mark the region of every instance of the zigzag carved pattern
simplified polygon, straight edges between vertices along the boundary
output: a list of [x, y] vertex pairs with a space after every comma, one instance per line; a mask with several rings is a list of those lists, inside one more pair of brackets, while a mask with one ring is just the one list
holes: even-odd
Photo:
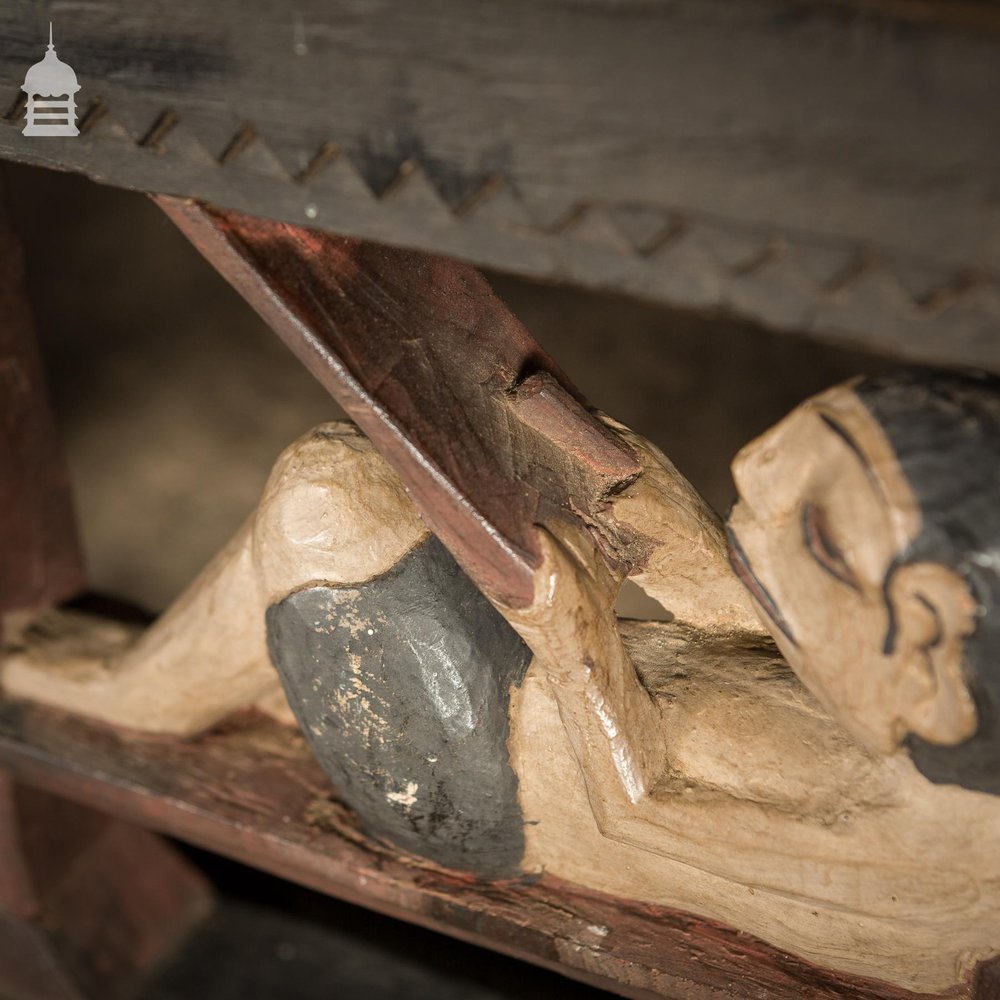
[[[399, 163], [391, 180], [378, 190], [333, 140], [323, 142], [302, 169], [292, 174], [282, 168], [282, 179], [307, 191], [321, 181], [334, 164], [351, 175], [352, 185], [376, 203], [389, 209], [409, 196], [433, 214], [460, 223], [477, 219], [502, 196], [506, 197], [505, 213], [512, 203], [523, 208], [520, 219], [510, 221], [510, 228], [535, 237], [590, 241], [596, 237], [606, 251], [627, 255], [646, 263], [669, 257], [680, 247], [697, 236], [705, 241], [705, 224], [680, 213], [668, 213], [659, 224], [647, 225], [641, 237], [629, 232], [615, 216], [615, 208], [588, 201], [577, 202], [552, 223], [533, 220], [513, 184], [499, 172], [486, 177], [472, 195], [455, 204], [443, 197], [422, 163], [412, 157]], [[895, 301], [915, 318], [933, 319], [968, 302], [986, 289], [989, 311], [1000, 313], [1000, 289], [995, 279], [967, 268], [915, 291], [894, 278], [891, 265], [870, 249], [858, 248], [844, 264], [822, 278], [812, 275], [811, 294], [819, 300], [841, 300], [867, 281], [879, 280], [884, 298]], [[716, 254], [713, 263], [721, 280], [744, 282], [756, 279], [795, 256], [796, 248], [782, 236], [757, 236], [757, 244], [732, 261]], [[241, 160], [253, 146], [275, 164], [279, 163], [252, 122], [242, 123], [216, 156], [206, 152], [222, 169], [239, 169]], [[159, 153], [167, 151], [171, 133], [182, 123], [179, 113], [168, 107], [157, 114], [141, 137], [133, 140], [136, 147]], [[80, 119], [81, 134], [87, 134], [114, 121], [106, 104], [100, 98], [90, 103]], [[20, 93], [3, 120], [17, 125], [25, 112], [25, 95]], [[664, 214], [661, 210], [650, 206], [649, 218]], [[316, 216], [306, 205], [306, 223]]]

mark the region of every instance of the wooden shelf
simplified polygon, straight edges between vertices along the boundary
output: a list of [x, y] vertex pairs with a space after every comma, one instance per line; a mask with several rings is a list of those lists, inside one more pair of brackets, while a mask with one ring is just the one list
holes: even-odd
[[[19, 781], [223, 855], [338, 898], [517, 957], [626, 996], [719, 1000], [730, 997], [803, 998], [912, 998], [917, 994], [824, 971], [744, 934], [685, 913], [586, 892], [548, 876], [519, 882], [485, 883], [419, 863], [371, 841], [358, 828], [353, 816], [341, 805], [298, 734], [260, 715], [241, 716], [197, 740], [137, 738], [37, 706], [0, 702], [0, 762]], [[997, 995], [990, 971], [981, 970], [976, 982], [959, 994], [984, 999]]]

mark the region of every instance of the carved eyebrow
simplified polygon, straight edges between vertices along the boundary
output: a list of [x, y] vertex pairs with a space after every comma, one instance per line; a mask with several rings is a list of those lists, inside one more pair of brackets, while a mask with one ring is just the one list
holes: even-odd
[[841, 423], [831, 416], [820, 410], [819, 415], [824, 424], [834, 433], [843, 440], [864, 466], [868, 469], [868, 461], [862, 450], [858, 444]]
[[887, 500], [883, 487], [862, 448], [839, 421], [821, 410], [818, 415], [825, 425], [838, 437], [843, 441], [858, 460], [868, 480], [878, 494]]

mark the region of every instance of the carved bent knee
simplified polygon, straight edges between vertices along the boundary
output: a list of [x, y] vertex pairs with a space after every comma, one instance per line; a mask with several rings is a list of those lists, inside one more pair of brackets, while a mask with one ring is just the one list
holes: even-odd
[[523, 853], [523, 821], [518, 803], [516, 779], [507, 754], [509, 690], [522, 679], [530, 658], [528, 649], [419, 520], [398, 480], [368, 441], [350, 426], [326, 425], [285, 452], [274, 469], [254, 523], [252, 546], [267, 597], [266, 626], [269, 652], [307, 740], [341, 795], [362, 817], [370, 833], [440, 863], [493, 876], [515, 874]]

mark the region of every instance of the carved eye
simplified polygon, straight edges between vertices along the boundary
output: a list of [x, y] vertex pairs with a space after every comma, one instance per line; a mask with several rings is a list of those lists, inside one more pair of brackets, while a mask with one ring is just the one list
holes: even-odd
[[802, 524], [804, 541], [807, 548], [819, 565], [838, 580], [856, 590], [861, 590], [857, 580], [830, 534], [822, 509], [810, 503], [803, 508]]

